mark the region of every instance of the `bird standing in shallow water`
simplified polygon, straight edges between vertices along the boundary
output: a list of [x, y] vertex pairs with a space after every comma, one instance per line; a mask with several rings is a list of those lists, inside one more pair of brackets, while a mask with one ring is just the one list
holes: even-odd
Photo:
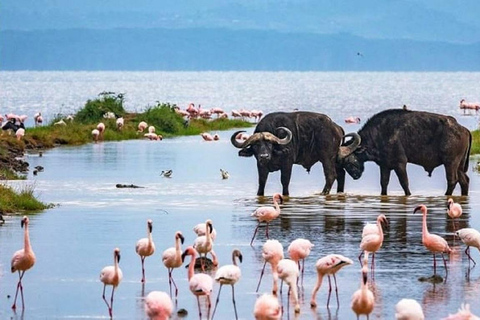
[[151, 291], [145, 299], [145, 311], [150, 320], [168, 320], [172, 314], [173, 308], [173, 304], [171, 298], [165, 292], [159, 291]]
[[366, 315], [367, 319], [369, 319], [369, 314], [373, 311], [375, 299], [373, 294], [371, 290], [369, 289], [367, 284], [368, 280], [368, 251], [366, 251], [363, 259], [362, 276], [361, 287], [353, 294], [352, 298], [351, 307], [357, 316], [357, 320], [359, 319], [360, 315]]
[[395, 309], [396, 313], [395, 314], [395, 320], [423, 320], [425, 319], [421, 305], [417, 301], [413, 299], [402, 299], [396, 304]]
[[11, 260], [11, 273], [18, 271], [19, 276], [19, 280], [17, 284], [16, 292], [12, 309], [16, 311], [16, 302], [18, 293], [20, 289], [20, 291], [22, 302], [22, 309], [25, 309], [22, 281], [25, 271], [29, 270], [35, 264], [36, 258], [31, 246], [30, 242], [28, 226], [29, 224], [29, 218], [25, 215], [21, 221], [21, 227], [24, 228], [24, 248], [19, 250], [15, 252]]
[[457, 229], [455, 223], [455, 219], [457, 219], [461, 216], [463, 211], [461, 206], [459, 203], [455, 203], [452, 198], [449, 198], [447, 204], [447, 213], [450, 218], [452, 218], [452, 220], [454, 231]]
[[470, 259], [474, 264], [475, 267], [476, 263], [470, 255], [470, 246], [476, 247], [479, 251], [480, 253], [480, 232], [475, 229], [471, 228], [462, 228], [464, 229], [457, 230], [455, 234], [460, 238], [463, 243], [467, 245], [465, 252], [469, 260], [469, 265], [470, 263]]
[[258, 292], [265, 268], [267, 261], [271, 265], [273, 278], [273, 287], [272, 292], [275, 296], [277, 294], [278, 286], [278, 279], [277, 266], [280, 260], [284, 259], [283, 246], [278, 240], [267, 240], [264, 244], [262, 248], [262, 256], [265, 261], [261, 273], [257, 287], [256, 292]]
[[295, 313], [299, 313], [300, 309], [297, 286], [297, 281], [299, 274], [298, 266], [296, 262], [290, 259], [283, 259], [279, 261], [277, 268], [278, 273], [278, 277], [282, 280], [282, 285], [285, 281], [289, 287], [288, 294], [287, 303], [289, 303], [290, 294], [293, 298], [294, 308]]
[[243, 258], [240, 250], [236, 249], [232, 251], [232, 259], [233, 265], [224, 265], [218, 269], [215, 275], [215, 279], [220, 285], [212, 317], [213, 320], [215, 314], [216, 308], [219, 300], [221, 289], [224, 284], [231, 285], [232, 289], [232, 299], [234, 307], [235, 315], [235, 319], [238, 319], [238, 316], [236, 306], [234, 290], [234, 285], [237, 283], [241, 276], [241, 271], [237, 264], [236, 259], [238, 259], [241, 263]]
[[[304, 270], [305, 258], [309, 256], [311, 250], [314, 245], [308, 239], [298, 238], [291, 242], [287, 250], [291, 259], [297, 263], [299, 270], [301, 270], [302, 283], [303, 285], [303, 278]], [[302, 260], [302, 266], [300, 266], [300, 260]]]
[[167, 178], [170, 178], [172, 175], [173, 171], [171, 170], [164, 170], [160, 173], [161, 177], [162, 175]]
[[317, 306], [316, 301], [316, 295], [322, 283], [324, 275], [327, 275], [329, 282], [329, 292], [327, 302], [327, 307], [328, 309], [332, 289], [330, 275], [334, 278], [337, 301], [337, 307], [339, 307], [338, 288], [336, 278], [336, 274], [339, 270], [345, 266], [353, 264], [352, 260], [339, 254], [331, 254], [317, 260], [316, 264], [317, 276], [317, 282], [312, 292], [312, 297], [310, 303], [311, 307], [314, 308]]
[[422, 243], [427, 249], [433, 253], [434, 259], [434, 275], [436, 275], [436, 256], [435, 258], [436, 253], [440, 253], [443, 259], [446, 272], [448, 275], [448, 271], [446, 261], [442, 253], [449, 253], [452, 251], [448, 244], [446, 240], [439, 236], [434, 234], [430, 234], [427, 227], [427, 207], [424, 205], [420, 205], [413, 210], [415, 214], [418, 210], [422, 211], [423, 216], [422, 231]]
[[165, 266], [168, 270], [169, 279], [170, 295], [172, 295], [172, 282], [175, 287], [175, 298], [178, 294], [178, 289], [174, 280], [172, 274], [174, 268], [179, 268], [183, 264], [181, 246], [184, 242], [184, 238], [181, 232], [177, 231], [175, 234], [175, 247], [172, 247], [165, 250], [162, 255], [162, 261]]
[[[106, 304], [109, 310], [109, 314], [112, 319], [113, 315], [113, 306], [114, 292], [116, 288], [120, 283], [123, 277], [123, 273], [119, 267], [120, 255], [120, 249], [115, 247], [114, 252], [114, 266], [107, 266], [103, 268], [100, 274], [100, 279], [104, 285], [102, 297]], [[111, 294], [110, 305], [105, 297], [105, 290], [107, 285], [112, 285], [112, 290]]]
[[[206, 229], [206, 233], [204, 236], [200, 236], [195, 239], [193, 247], [199, 254], [202, 258], [202, 254], [205, 259], [208, 252], [212, 255], [212, 261], [215, 268], [218, 264], [218, 262], [215, 253], [213, 250], [213, 240], [211, 236], [213, 229], [213, 222], [209, 219], [205, 221]], [[205, 271], [205, 263], [203, 258], [201, 262], [202, 271]]]
[[266, 222], [266, 238], [269, 239], [268, 231], [268, 227], [270, 222], [275, 219], [280, 215], [280, 208], [278, 202], [283, 203], [283, 198], [281, 194], [275, 193], [273, 196], [274, 207], [268, 206], [263, 206], [256, 209], [251, 215], [252, 216], [257, 218], [258, 222], [257, 226], [253, 235], [250, 245], [252, 244], [261, 222]]
[[364, 227], [362, 233], [362, 239], [360, 245], [361, 252], [358, 258], [360, 263], [362, 263], [361, 257], [364, 251], [372, 252], [372, 257], [371, 268], [373, 271], [374, 267], [375, 252], [381, 248], [383, 243], [384, 237], [382, 225], [384, 224], [388, 227], [388, 220], [384, 214], [380, 214], [377, 218], [376, 224], [367, 223]]
[[140, 255], [142, 267], [142, 277], [141, 282], [144, 283], [145, 281], [145, 272], [144, 263], [145, 259], [147, 256], [151, 256], [155, 251], [155, 245], [152, 239], [152, 235], [153, 223], [151, 219], [147, 220], [147, 238], [143, 238], [139, 240], [136, 244], [136, 252], [139, 256]]
[[221, 175], [224, 180], [229, 178], [229, 174], [228, 171], [221, 169], [220, 168]]
[[254, 306], [254, 316], [256, 320], [280, 320], [282, 315], [281, 307], [279, 302], [277, 298], [273, 295], [269, 294], [264, 294], [257, 299]]

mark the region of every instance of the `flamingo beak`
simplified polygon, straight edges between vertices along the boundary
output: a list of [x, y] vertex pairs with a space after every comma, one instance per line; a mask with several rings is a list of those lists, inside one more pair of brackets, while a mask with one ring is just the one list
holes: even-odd
[[153, 229], [153, 225], [150, 223], [148, 224], [149, 232], [151, 233]]
[[242, 254], [239, 254], [238, 257], [240, 262], [242, 263], [243, 262], [243, 258]]
[[420, 210], [421, 210], [422, 206], [418, 206], [414, 209], [413, 213], [415, 213]]
[[184, 240], [185, 240], [183, 236], [184, 235], [179, 234], [179, 237], [181, 241], [181, 244], [184, 244]]
[[363, 281], [365, 285], [366, 285], [368, 281], [368, 277], [367, 272], [364, 272], [362, 273], [363, 277]]
[[25, 223], [25, 221], [23, 218], [21, 221], [21, 228], [23, 228]]
[[119, 264], [121, 257], [120, 253], [117, 253], [117, 261]]
[[183, 252], [181, 257], [182, 259], [182, 264], [185, 260], [186, 255], [187, 257], [187, 250]]

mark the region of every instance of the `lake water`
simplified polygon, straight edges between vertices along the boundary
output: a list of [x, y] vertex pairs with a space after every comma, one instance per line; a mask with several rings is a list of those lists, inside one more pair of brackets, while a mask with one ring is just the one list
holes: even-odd
[[[11, 311], [18, 275], [10, 273], [10, 259], [14, 252], [23, 247], [23, 231], [20, 227], [20, 217], [6, 217], [7, 223], [0, 228], [0, 319], [67, 319], [108, 318], [108, 311], [102, 299], [102, 285], [98, 279], [101, 268], [112, 263], [113, 249], [119, 246], [124, 279], [115, 293], [114, 319], [145, 319], [142, 298], [152, 290], [168, 291], [168, 274], [161, 261], [161, 252], [174, 244], [174, 233], [181, 229], [186, 239], [183, 249], [194, 242], [192, 227], [211, 218], [218, 233], [214, 248], [222, 265], [231, 263], [231, 252], [235, 247], [243, 252], [242, 277], [235, 289], [238, 312], [241, 319], [252, 319], [253, 306], [258, 295], [255, 291], [262, 266], [261, 247], [265, 240], [264, 228], [260, 229], [252, 248], [249, 244], [257, 222], [249, 216], [258, 206], [272, 203], [271, 194], [281, 191], [278, 173], [271, 174], [265, 191], [266, 197], [256, 197], [257, 175], [254, 159], [238, 157], [237, 150], [228, 142], [232, 131], [219, 132], [221, 139], [216, 142], [203, 142], [200, 136], [182, 137], [155, 142], [146, 140], [89, 144], [78, 147], [63, 147], [45, 151], [43, 157], [32, 153], [25, 156], [31, 167], [42, 165], [46, 170], [35, 176], [29, 173], [27, 181], [7, 182], [14, 187], [34, 186], [36, 195], [43, 201], [58, 204], [55, 208], [31, 216], [30, 235], [37, 262], [24, 276], [25, 313]], [[301, 237], [310, 239], [315, 245], [305, 267], [304, 283], [301, 289], [301, 314], [295, 317], [292, 306], [287, 308], [286, 289], [282, 297], [285, 313], [282, 319], [355, 319], [350, 306], [351, 296], [360, 286], [359, 246], [363, 224], [374, 221], [380, 213], [386, 214], [390, 223], [382, 248], [376, 255], [376, 272], [370, 284], [377, 302], [370, 319], [394, 319], [394, 305], [402, 298], [413, 298], [421, 303], [427, 319], [439, 319], [455, 312], [463, 302], [471, 303], [473, 312], [479, 315], [480, 267], [469, 270], [463, 243], [453, 237], [452, 221], [446, 216], [445, 178], [443, 168], [437, 168], [430, 179], [420, 167], [409, 166], [412, 196], [404, 197], [395, 175], [391, 178], [388, 197], [380, 197], [379, 171], [377, 165], [369, 163], [361, 180], [346, 179], [346, 194], [319, 195], [324, 183], [322, 168], [317, 164], [308, 175], [302, 167], [295, 166], [290, 187], [290, 197], [282, 206], [282, 215], [270, 226], [270, 238], [278, 239], [286, 249], [292, 240]], [[477, 128], [478, 116], [464, 116], [458, 107], [459, 99], [478, 100], [479, 73], [320, 73], [204, 72], [198, 73], [176, 72], [0, 72], [0, 111], [23, 113], [31, 116], [40, 110], [50, 119], [55, 113], [71, 113], [102, 91], [126, 92], [126, 109], [139, 111], [157, 101], [175, 103], [182, 107], [191, 102], [207, 107], [219, 106], [227, 110], [244, 108], [271, 111], [300, 109], [327, 113], [348, 132], [358, 130], [361, 125], [345, 125], [343, 118], [357, 116], [364, 120], [383, 109], [405, 105], [412, 109], [433, 111], [454, 116], [469, 129]], [[428, 205], [428, 230], [446, 238], [454, 251], [449, 258], [449, 273], [446, 282], [435, 285], [417, 280], [433, 274], [433, 258], [421, 243], [421, 215], [412, 213], [418, 204]], [[340, 308], [336, 308], [334, 299], [326, 309], [328, 282], [325, 278], [317, 297], [318, 309], [311, 310], [309, 303], [316, 276], [314, 266], [317, 259], [329, 253], [341, 253], [354, 261], [354, 265], [346, 267], [337, 274]], [[459, 226], [480, 229], [480, 175], [472, 170], [477, 158], [472, 157], [468, 174], [471, 180], [469, 197], [461, 197], [458, 186], [453, 198], [462, 204], [464, 212]], [[197, 302], [188, 289], [187, 270], [182, 267], [173, 271], [179, 290], [177, 309], [184, 308], [189, 312], [187, 319], [198, 319]], [[153, 219], [153, 237], [157, 248], [154, 255], [146, 259], [146, 284], [142, 287], [140, 259], [135, 252], [135, 242], [146, 235], [146, 219]], [[223, 288], [215, 319], [233, 319], [234, 315], [229, 288]], [[271, 292], [271, 274], [268, 267], [258, 293]], [[116, 183], [140, 185], [139, 189], [116, 189]], [[173, 169], [172, 179], [161, 177], [160, 171]], [[220, 168], [230, 171], [230, 179], [221, 180]], [[440, 258], [436, 271], [444, 277], [445, 272]], [[480, 253], [472, 247], [472, 257], [479, 263]], [[212, 299], [213, 304], [219, 289], [215, 284]]]

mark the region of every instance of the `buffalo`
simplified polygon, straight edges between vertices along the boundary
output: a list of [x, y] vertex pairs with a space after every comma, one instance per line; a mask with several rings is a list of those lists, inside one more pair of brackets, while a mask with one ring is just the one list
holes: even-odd
[[[446, 174], [447, 184], [446, 195], [451, 195], [457, 183], [461, 184], [461, 195], [468, 195], [469, 187], [469, 178], [466, 173], [468, 169], [472, 137], [470, 131], [458, 123], [454, 117], [434, 113], [399, 109], [390, 109], [378, 113], [369, 119], [357, 133], [350, 133], [346, 135], [340, 148], [338, 161], [354, 179], [360, 178], [364, 170], [364, 162], [373, 161], [380, 167], [381, 181], [381, 195], [386, 195], [391, 171], [394, 170], [406, 195], [411, 195], [406, 168], [409, 163], [422, 166], [430, 176], [436, 167], [444, 165]], [[352, 138], [346, 141], [348, 136]]]
[[333, 184], [337, 179], [337, 192], [344, 192], [345, 171], [336, 161], [344, 133], [344, 130], [327, 116], [319, 113], [299, 111], [297, 112], [274, 112], [267, 115], [258, 123], [252, 135], [244, 141], [237, 140], [237, 135], [246, 131], [237, 131], [231, 137], [231, 142], [235, 147], [240, 148], [239, 155], [246, 157], [255, 156], [257, 161], [258, 179], [259, 184], [257, 194], [259, 196], [263, 196], [266, 183], [269, 173], [280, 170], [283, 195], [288, 196], [293, 163], [301, 165], [309, 172], [312, 166], [318, 162], [322, 162], [325, 178], [325, 183], [322, 194], [329, 194]]

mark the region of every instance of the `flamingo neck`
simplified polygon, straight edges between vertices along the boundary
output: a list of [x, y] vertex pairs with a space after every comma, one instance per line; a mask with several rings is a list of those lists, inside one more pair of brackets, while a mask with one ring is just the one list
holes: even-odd
[[427, 226], [427, 213], [425, 212], [423, 213], [422, 230], [422, 240], [426, 238], [427, 235], [429, 235], [429, 232]]
[[118, 268], [119, 270], [118, 261], [118, 257], [116, 253], [114, 255], [114, 273], [116, 277], [118, 274]]
[[189, 265], [188, 274], [188, 278], [189, 280], [193, 277], [194, 273], [194, 266], [196, 258], [196, 256], [195, 252], [191, 253], [190, 252], [191, 257], [191, 261]]
[[379, 234], [381, 238], [382, 240], [384, 236], [383, 234], [383, 230], [380, 220], [377, 220], [377, 225]]
[[176, 238], [175, 245], [175, 247], [177, 255], [181, 255], [182, 251], [181, 253], [181, 240], [180, 238]]
[[153, 239], [152, 234], [150, 231], [150, 230], [148, 230], [148, 246], [150, 249], [153, 243]]
[[24, 236], [24, 251], [27, 252], [31, 252], [32, 250], [30, 242], [28, 226], [28, 222], [26, 225], [25, 223]]

